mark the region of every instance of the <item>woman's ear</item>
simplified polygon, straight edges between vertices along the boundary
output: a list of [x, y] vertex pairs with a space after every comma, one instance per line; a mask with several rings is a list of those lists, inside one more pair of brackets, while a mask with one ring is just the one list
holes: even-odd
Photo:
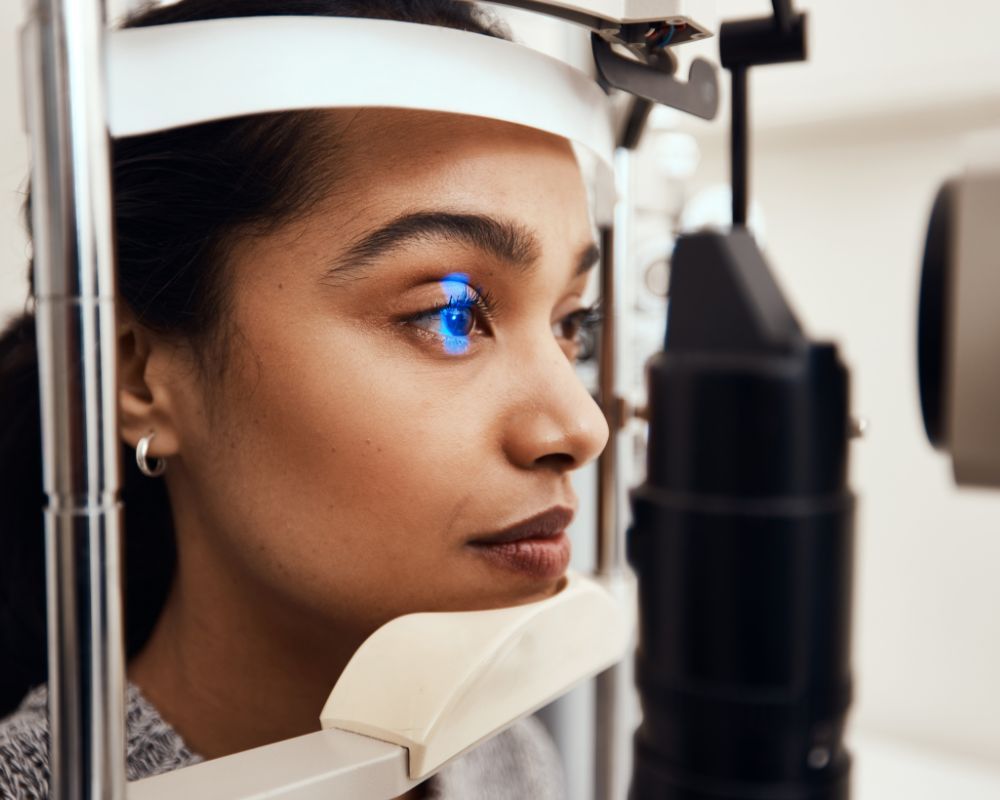
[[130, 314], [119, 314], [117, 339], [118, 365], [119, 428], [122, 440], [134, 448], [141, 438], [155, 431], [156, 436], [149, 448], [149, 457], [177, 455], [180, 446], [179, 433], [176, 427], [177, 412], [174, 394], [180, 371], [178, 347], [140, 325]]

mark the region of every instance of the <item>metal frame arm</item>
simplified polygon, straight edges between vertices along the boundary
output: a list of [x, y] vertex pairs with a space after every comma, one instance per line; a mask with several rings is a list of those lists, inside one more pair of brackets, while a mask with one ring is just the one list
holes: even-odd
[[674, 108], [704, 119], [713, 119], [718, 111], [719, 95], [715, 69], [704, 59], [695, 59], [691, 65], [687, 83], [676, 80], [671, 73], [662, 71], [634, 60], [617, 55], [607, 41], [595, 34], [592, 38], [592, 45], [595, 62], [600, 77], [610, 86], [654, 102]]
[[722, 23], [720, 31], [720, 53], [722, 66], [731, 72], [732, 80], [731, 175], [732, 188], [733, 226], [746, 225], [749, 201], [749, 88], [748, 73], [751, 67], [769, 64], [804, 61], [807, 53], [806, 15], [795, 13], [790, 0], [773, 0], [773, 16]]
[[[497, 4], [526, 10], [558, 18], [596, 30], [604, 29], [613, 30], [625, 25], [640, 22], [655, 22], [678, 16], [684, 0], [659, 0], [658, 12], [652, 16], [643, 12], [649, 3], [635, 3], [631, 0], [604, 0], [585, 2], [566, 0], [558, 2], [543, 2], [539, 0], [496, 0]], [[613, 2], [619, 3], [619, 8], [613, 9]], [[675, 10], [662, 10], [672, 5]], [[638, 12], [632, 7], [638, 5]]]
[[784, 33], [790, 33], [794, 17], [794, 12], [792, 6], [792, 0], [772, 0], [773, 12], [778, 28]]
[[117, 800], [125, 795], [124, 664], [120, 580], [120, 488], [111, 185], [102, 60], [103, 17], [100, 0], [36, 0], [22, 38], [26, 103], [32, 139], [32, 169], [35, 300], [43, 440], [48, 611], [50, 758], [50, 796], [56, 800]]

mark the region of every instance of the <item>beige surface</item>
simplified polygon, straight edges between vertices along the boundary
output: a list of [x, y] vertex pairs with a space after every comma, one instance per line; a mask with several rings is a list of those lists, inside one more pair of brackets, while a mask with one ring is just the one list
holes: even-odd
[[634, 596], [629, 592], [619, 599], [594, 580], [571, 572], [567, 585], [556, 595], [543, 601], [510, 608], [481, 611], [409, 614], [387, 623], [364, 642], [341, 675], [321, 714], [322, 727], [348, 730], [407, 747], [410, 778], [420, 779], [462, 752], [547, 703], [622, 658], [632, 638]]
[[1000, 765], [990, 765], [964, 758], [944, 755], [934, 750], [908, 744], [904, 741], [883, 736], [859, 734], [852, 737], [849, 743], [854, 759], [851, 800], [976, 800], [996, 800], [1000, 795]]

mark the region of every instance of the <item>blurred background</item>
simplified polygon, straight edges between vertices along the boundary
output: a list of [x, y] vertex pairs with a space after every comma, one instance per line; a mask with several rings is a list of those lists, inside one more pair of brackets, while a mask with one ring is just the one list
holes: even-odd
[[[859, 496], [854, 660], [857, 688], [850, 733], [858, 756], [857, 798], [998, 798], [1000, 785], [1000, 494], [954, 489], [948, 462], [930, 449], [922, 428], [917, 390], [915, 348], [919, 268], [930, 205], [940, 183], [965, 169], [972, 132], [1000, 128], [1000, 4], [992, 0], [952, 0], [938, 5], [921, 0], [795, 0], [810, 16], [810, 58], [807, 63], [760, 68], [751, 77], [752, 128], [751, 223], [803, 324], [814, 336], [836, 340], [853, 373], [853, 411], [870, 422], [867, 436], [852, 447], [852, 485]], [[666, 305], [662, 295], [673, 237], [681, 229], [729, 222], [726, 99], [717, 122], [702, 123], [659, 110], [636, 158], [634, 180], [636, 238], [628, 270], [632, 349], [638, 355], [628, 375], [640, 392], [643, 356], [659, 347]], [[26, 3], [0, 2], [0, 179], [0, 324], [25, 305], [27, 245], [20, 214], [28, 162], [20, 102], [17, 37]], [[569, 762], [572, 800], [589, 798], [588, 686], [551, 715]], [[526, 13], [503, 10], [518, 40], [581, 64], [590, 46], [581, 31]], [[762, 15], [770, 10], [767, 0], [691, 0], [689, 7], [698, 20], [716, 29], [718, 20]], [[575, 528], [577, 566], [593, 561], [592, 522], [584, 513]], [[678, 47], [683, 66], [696, 53], [717, 61], [716, 41]], [[584, 499], [593, 492], [593, 475], [583, 474], [578, 485]], [[631, 483], [642, 479], [637, 465]]]

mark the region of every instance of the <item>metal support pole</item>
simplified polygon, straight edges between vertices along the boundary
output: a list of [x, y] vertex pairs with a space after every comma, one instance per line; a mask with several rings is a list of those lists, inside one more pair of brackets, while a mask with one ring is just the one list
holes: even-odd
[[601, 232], [601, 300], [604, 312], [599, 345], [599, 380], [598, 397], [610, 430], [609, 440], [598, 460], [598, 487], [597, 502], [598, 534], [596, 562], [597, 574], [603, 576], [612, 575], [620, 569], [624, 561], [624, 549], [618, 529], [617, 488], [615, 482], [618, 470], [616, 442], [621, 425], [621, 411], [615, 378], [617, 363], [616, 355], [617, 325], [615, 310], [616, 298], [614, 282], [614, 251], [615, 235], [611, 228], [603, 228]]
[[748, 69], [745, 65], [732, 68], [731, 101], [732, 99], [731, 132], [731, 153], [732, 223], [734, 227], [745, 227], [748, 219], [750, 174], [749, 157], [749, 124]]
[[109, 151], [104, 98], [103, 17], [100, 0], [36, 0], [23, 35], [25, 94], [32, 145], [32, 209], [44, 475], [49, 637], [50, 796], [56, 800], [118, 800], [124, 796], [124, 668], [121, 605], [119, 462], [112, 211]]
[[[619, 324], [621, 320], [620, 269], [627, 261], [626, 247], [630, 237], [629, 224], [631, 212], [628, 203], [631, 153], [624, 146], [616, 151], [615, 168], [619, 199], [615, 212], [614, 227], [601, 229], [601, 292], [604, 320], [601, 331], [599, 355], [599, 401], [608, 421], [610, 438], [598, 461], [597, 511], [598, 531], [596, 572], [612, 590], [626, 596], [631, 594], [632, 579], [625, 555], [624, 533], [621, 526], [620, 499], [622, 480], [619, 458], [620, 434], [627, 421], [627, 411], [619, 384]], [[601, 673], [596, 679], [594, 800], [621, 800], [627, 791], [630, 773], [631, 744], [628, 693], [631, 689], [631, 662], [623, 662]]]

